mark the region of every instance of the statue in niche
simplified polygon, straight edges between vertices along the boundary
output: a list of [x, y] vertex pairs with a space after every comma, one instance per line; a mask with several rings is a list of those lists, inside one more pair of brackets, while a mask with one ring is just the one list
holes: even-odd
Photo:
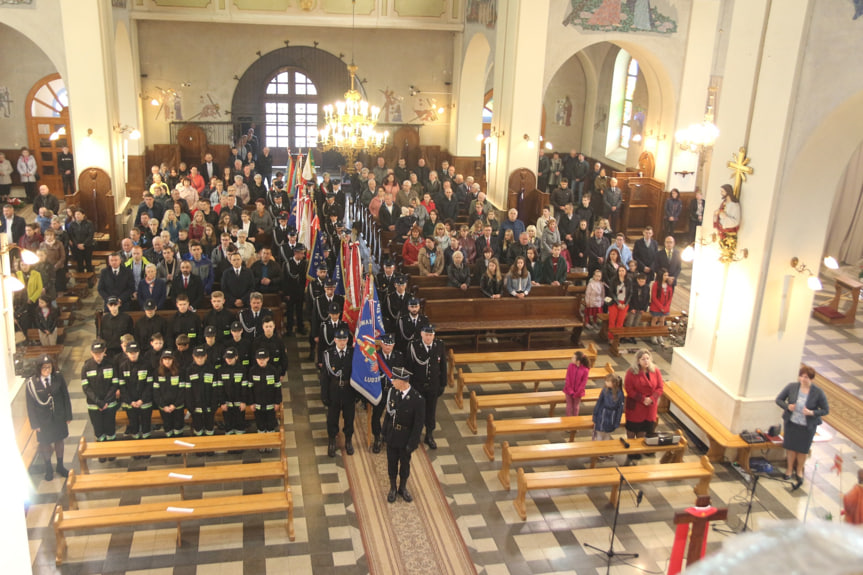
[[741, 219], [741, 207], [739, 203], [739, 197], [735, 195], [733, 187], [728, 184], [723, 184], [720, 191], [722, 200], [719, 208], [714, 213], [713, 223], [721, 253], [719, 261], [726, 262], [734, 261], [737, 250], [737, 237]]

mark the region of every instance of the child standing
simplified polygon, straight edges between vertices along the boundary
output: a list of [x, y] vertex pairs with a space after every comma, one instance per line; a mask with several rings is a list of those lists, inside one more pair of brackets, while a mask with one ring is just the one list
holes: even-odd
[[602, 390], [593, 411], [594, 432], [593, 440], [611, 440], [611, 433], [619, 427], [624, 408], [624, 394], [622, 388], [622, 380], [619, 375], [610, 374], [605, 377], [605, 386]]
[[586, 327], [596, 327], [598, 316], [602, 307], [605, 289], [602, 279], [602, 273], [600, 269], [594, 271], [593, 276], [588, 283], [585, 293], [585, 314], [584, 321]]
[[[665, 324], [665, 318], [669, 314], [673, 296], [673, 278], [670, 278], [667, 269], [661, 269], [657, 271], [657, 278], [651, 287], [651, 299], [650, 303], [651, 323], [652, 326], [661, 326]], [[662, 338], [654, 337], [652, 343], [662, 344]]]
[[582, 352], [578, 351], [573, 354], [565, 378], [564, 392], [566, 399], [566, 416], [577, 416], [579, 412], [581, 399], [584, 395], [589, 373], [589, 360]]

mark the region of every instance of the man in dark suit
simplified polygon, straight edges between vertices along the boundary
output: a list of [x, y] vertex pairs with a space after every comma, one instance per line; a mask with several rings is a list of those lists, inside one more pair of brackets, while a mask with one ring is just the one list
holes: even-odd
[[676, 286], [677, 279], [681, 271], [682, 264], [681, 255], [675, 248], [675, 240], [673, 236], [668, 236], [665, 240], [664, 248], [658, 252], [656, 260], [656, 269], [664, 268], [668, 271], [669, 279], [673, 280], [671, 285]]
[[[410, 381], [412, 373], [403, 367], [394, 367], [392, 371], [393, 377], [392, 384], [385, 398], [387, 415], [384, 424], [384, 433], [387, 445], [388, 474], [390, 481], [390, 490], [387, 497], [388, 503], [394, 503], [398, 494], [406, 502], [410, 503], [413, 499], [406, 486], [410, 473], [411, 454], [418, 446], [423, 425], [424, 415], [427, 410], [426, 401], [420, 393], [411, 387]], [[396, 487], [396, 478], [397, 474], [399, 478], [398, 489]]]
[[3, 206], [3, 213], [0, 219], [0, 233], [7, 234], [11, 233], [11, 238], [8, 238], [10, 243], [17, 243], [21, 237], [25, 234], [26, 223], [23, 218], [15, 214], [13, 205], [7, 204]]
[[108, 266], [101, 271], [97, 289], [99, 294], [103, 299], [105, 303], [105, 307], [106, 311], [108, 298], [115, 297], [120, 301], [121, 310], [129, 310], [132, 299], [132, 295], [135, 291], [134, 279], [130, 268], [121, 265], [121, 259], [119, 254], [115, 252], [110, 255], [108, 259]]
[[188, 298], [190, 306], [194, 309], [199, 309], [204, 300], [205, 292], [203, 283], [201, 279], [198, 275], [192, 273], [192, 263], [187, 260], [183, 260], [180, 265], [180, 274], [173, 280], [171, 292], [175, 300], [179, 294], [185, 294]]
[[250, 270], [243, 265], [242, 256], [237, 252], [233, 252], [230, 257], [231, 267], [224, 271], [221, 280], [221, 290], [225, 295], [226, 302], [229, 307], [238, 308], [242, 308], [248, 305], [250, 293], [254, 290], [254, 277]]
[[378, 222], [382, 229], [392, 231], [395, 229], [395, 225], [401, 214], [400, 208], [393, 202], [393, 198], [391, 194], [387, 194], [385, 197], [384, 202], [380, 207], [378, 214]]
[[210, 182], [213, 177], [220, 177], [221, 175], [218, 164], [214, 162], [212, 154], [206, 153], [203, 161], [199, 168], [200, 175], [204, 178], [206, 186], [209, 187]]
[[656, 260], [658, 252], [658, 245], [653, 238], [653, 231], [652, 226], [647, 226], [643, 231], [643, 237], [634, 243], [633, 252], [633, 259], [638, 263], [638, 271], [645, 274], [647, 279], [648, 285], [653, 279], [656, 267]]
[[[374, 438], [372, 449], [372, 453], [380, 453], [382, 444], [382, 435], [381, 419], [387, 406], [387, 400], [389, 391], [392, 387], [392, 381], [383, 370], [380, 373], [381, 377], [382, 393], [382, 399], [377, 405], [373, 407], [371, 427]], [[397, 367], [403, 368], [405, 364], [405, 360], [404, 355], [394, 349], [395, 339], [393, 335], [388, 333], [381, 334], [381, 351], [378, 357], [390, 370]], [[417, 437], [417, 444], [420, 438]]]
[[427, 323], [421, 329], [420, 337], [414, 340], [409, 344], [406, 356], [407, 365], [411, 372], [410, 381], [426, 399], [425, 408], [425, 426], [426, 430], [425, 443], [433, 450], [437, 449], [437, 445], [432, 434], [436, 426], [436, 409], [438, 398], [443, 392], [447, 383], [447, 371], [446, 348], [442, 341], [435, 338], [435, 330], [431, 324]]
[[306, 250], [304, 244], [295, 244], [292, 256], [285, 265], [284, 295], [287, 307], [286, 319], [287, 323], [286, 330], [286, 335], [290, 337], [296, 321], [297, 335], [305, 335], [303, 312], [304, 297], [309, 261], [305, 256]]
[[492, 226], [487, 224], [482, 227], [482, 235], [476, 239], [476, 254], [482, 254], [486, 246], [491, 246], [494, 257], [499, 258], [501, 252], [499, 239], [492, 235]]

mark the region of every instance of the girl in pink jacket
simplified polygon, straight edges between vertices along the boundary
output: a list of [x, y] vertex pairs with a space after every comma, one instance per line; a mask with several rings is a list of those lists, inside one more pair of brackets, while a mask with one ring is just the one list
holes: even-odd
[[566, 416], [577, 416], [579, 413], [581, 398], [585, 395], [585, 389], [588, 379], [590, 367], [588, 357], [578, 350], [573, 355], [566, 374], [565, 379], [564, 391], [566, 399]]

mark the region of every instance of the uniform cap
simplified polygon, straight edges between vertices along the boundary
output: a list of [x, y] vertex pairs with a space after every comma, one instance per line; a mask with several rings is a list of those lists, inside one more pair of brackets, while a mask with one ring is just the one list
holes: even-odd
[[173, 350], [167, 349], [162, 352], [161, 357], [162, 358], [170, 358], [174, 359], [175, 355]]
[[411, 297], [408, 302], [408, 306], [419, 306], [420, 304], [419, 298]]
[[209, 325], [205, 327], [204, 332], [205, 337], [216, 337], [217, 333], [217, 330], [215, 326]]
[[298, 252], [305, 251], [306, 247], [303, 243], [299, 243], [294, 246], [293, 250], [295, 253]]
[[[287, 220], [289, 219], [289, 215], [288, 212], [284, 211], [278, 214], [278, 219], [281, 220]], [[290, 229], [288, 233], [290, 234]]]
[[46, 355], [45, 355], [41, 357], [40, 362], [40, 366], [46, 364], [51, 364], [53, 368], [53, 361], [50, 356]]
[[206, 349], [202, 346], [198, 346], [194, 348], [193, 352], [193, 356], [202, 357], [206, 357], [207, 355]]
[[330, 278], [329, 278], [324, 282], [325, 287], [336, 287], [337, 283], [334, 279]]
[[155, 301], [151, 299], [148, 299], [145, 303], [145, 310], [156, 310], [157, 306]]
[[429, 324], [424, 326], [421, 328], [422, 333], [428, 333], [433, 334], [435, 333], [435, 329], [433, 325]]
[[100, 352], [104, 352], [106, 350], [106, 346], [104, 342], [100, 340], [96, 341], [94, 341], [91, 345], [91, 352], [100, 353]]
[[233, 321], [231, 324], [230, 329], [232, 332], [235, 331], [243, 331], [243, 327], [241, 322], [237, 321]]
[[392, 334], [388, 334], [386, 333], [381, 335], [380, 340], [382, 344], [386, 344], [391, 345], [395, 343], [395, 340]]
[[394, 282], [396, 284], [405, 284], [409, 281], [408, 280], [407, 276], [403, 274], [399, 274], [395, 277]]
[[126, 345], [126, 352], [129, 353], [133, 353], [138, 352], [141, 350], [136, 342], [132, 342]]
[[342, 310], [340, 306], [336, 302], [332, 302], [329, 306], [328, 311], [331, 314], [340, 314]]
[[256, 359], [260, 359], [269, 358], [269, 353], [267, 349], [265, 348], [261, 348], [256, 351], [255, 355]]
[[322, 263], [317, 266], [317, 271], [328, 271], [328, 268], [326, 264], [324, 263]]
[[391, 379], [398, 380], [408, 381], [411, 377], [412, 373], [403, 367], [393, 367], [392, 370], [393, 378]]
[[[288, 230], [288, 235], [291, 236], [295, 236], [297, 235], [297, 231], [296, 228], [292, 227], [291, 226]], [[282, 212], [285, 213], [287, 212]]]
[[238, 356], [238, 352], [236, 348], [234, 347], [231, 347], [227, 348], [223, 356], [227, 359], [237, 358]]
[[349, 337], [349, 331], [345, 328], [343, 327], [336, 330], [335, 337], [334, 335], [335, 339], [348, 339]]
[[389, 258], [385, 258], [387, 259], [384, 259], [383, 264], [384, 267], [392, 267], [395, 265], [393, 261]]
[[120, 303], [120, 299], [114, 296], [112, 296], [107, 299], [107, 305], [119, 305]]

